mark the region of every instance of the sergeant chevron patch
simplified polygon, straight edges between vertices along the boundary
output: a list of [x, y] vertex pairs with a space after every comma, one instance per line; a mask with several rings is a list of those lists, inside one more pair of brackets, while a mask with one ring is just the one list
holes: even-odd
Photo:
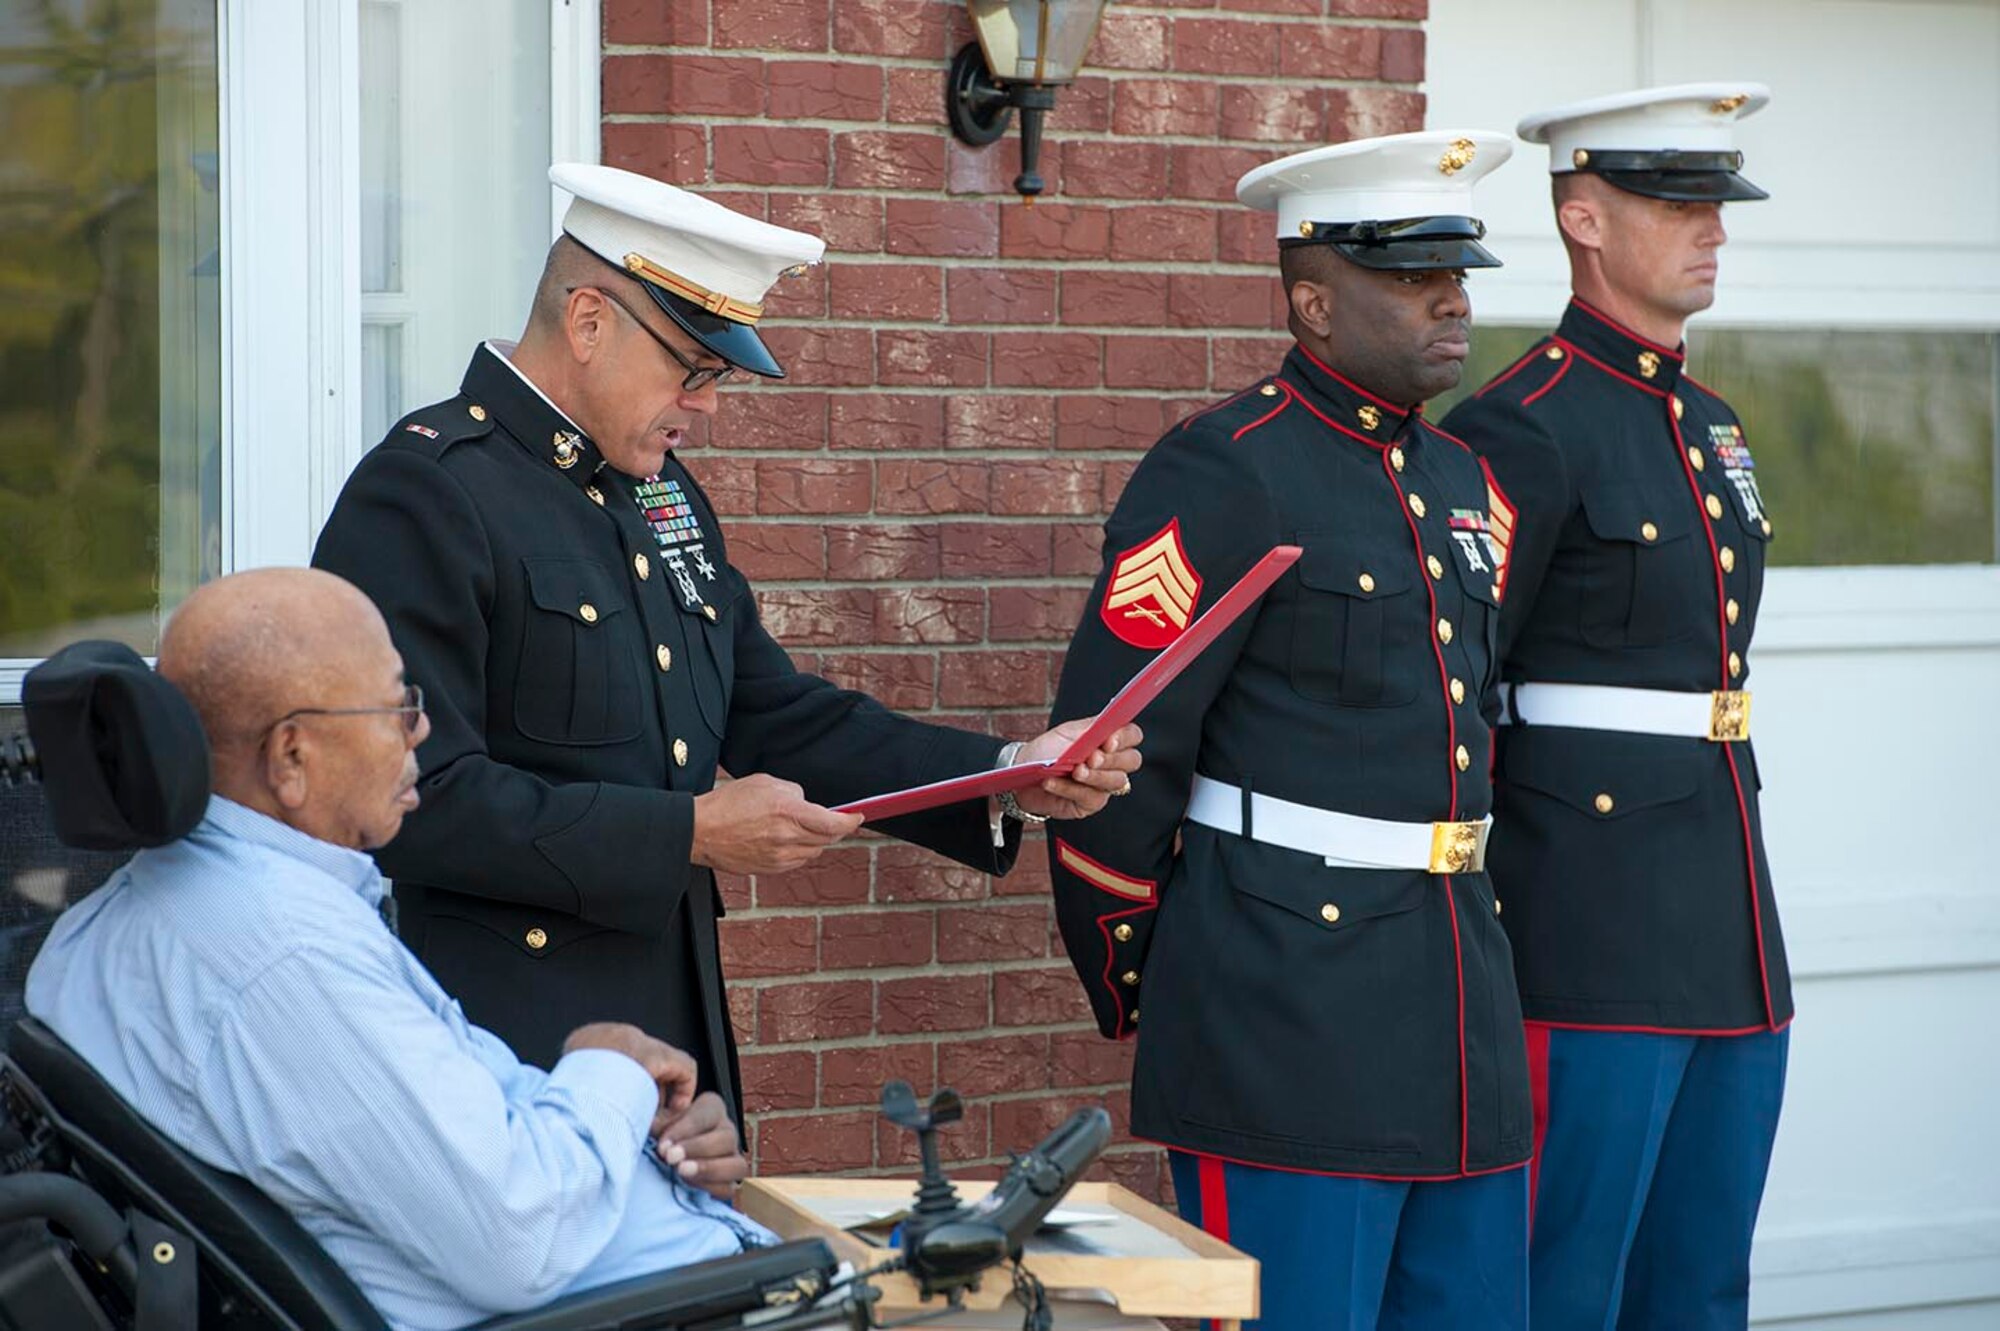
[[1487, 530], [1485, 536], [1494, 567], [1494, 590], [1496, 599], [1504, 599], [1508, 557], [1515, 531], [1517, 511], [1500, 489], [1487, 464], [1482, 459], [1481, 466], [1486, 475], [1489, 507]]
[[1109, 577], [1100, 614], [1109, 629], [1122, 640], [1145, 650], [1158, 650], [1173, 642], [1192, 620], [1203, 582], [1191, 565], [1181, 540], [1177, 518], [1154, 536], [1118, 556]]

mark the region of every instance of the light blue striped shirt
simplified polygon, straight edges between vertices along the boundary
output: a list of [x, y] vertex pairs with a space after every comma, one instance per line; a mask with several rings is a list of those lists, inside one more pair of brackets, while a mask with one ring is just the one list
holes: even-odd
[[706, 1194], [672, 1183], [643, 1157], [658, 1091], [638, 1062], [604, 1049], [571, 1052], [549, 1073], [520, 1062], [497, 1036], [473, 1025], [377, 914], [386, 887], [368, 856], [324, 843], [218, 796], [184, 841], [142, 853], [60, 918], [27, 978], [26, 1005], [86, 1059], [152, 1124], [206, 1163], [248, 1178], [297, 1217], [396, 1327], [451, 1328], [545, 1303], [569, 1291], [739, 1251], [736, 1229], [765, 1232]]

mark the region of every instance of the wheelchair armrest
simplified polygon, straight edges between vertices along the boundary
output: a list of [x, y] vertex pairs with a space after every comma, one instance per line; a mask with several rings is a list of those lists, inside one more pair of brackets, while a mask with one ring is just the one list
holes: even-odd
[[472, 1331], [590, 1331], [597, 1328], [641, 1328], [700, 1324], [781, 1305], [810, 1303], [828, 1288], [839, 1264], [823, 1239], [798, 1240], [610, 1284], [569, 1295], [533, 1311], [499, 1317], [481, 1323]]

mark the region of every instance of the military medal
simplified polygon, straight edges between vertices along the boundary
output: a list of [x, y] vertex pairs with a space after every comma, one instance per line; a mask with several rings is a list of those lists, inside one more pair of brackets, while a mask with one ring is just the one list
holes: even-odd
[[1735, 490], [1744, 509], [1749, 526], [1760, 529], [1767, 517], [1754, 474], [1754, 462], [1739, 425], [1730, 424], [1709, 426], [1711, 448], [1724, 470], [1724, 474]]

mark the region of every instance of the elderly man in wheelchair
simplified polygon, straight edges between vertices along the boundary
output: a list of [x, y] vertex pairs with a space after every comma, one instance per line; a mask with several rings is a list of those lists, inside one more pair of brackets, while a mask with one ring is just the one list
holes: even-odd
[[[385, 886], [365, 852], [388, 842], [417, 801], [415, 752], [428, 724], [374, 605], [342, 579], [309, 570], [264, 570], [221, 579], [192, 595], [167, 626], [156, 675], [124, 647], [80, 643], [31, 672], [23, 696], [50, 814], [66, 845], [140, 852], [58, 919], [33, 967], [3, 1073], [7, 1124], [0, 1151], [0, 1328], [594, 1328], [871, 1325], [866, 1274], [841, 1270], [820, 1241], [785, 1243], [730, 1205], [748, 1166], [719, 1098], [697, 1093], [692, 1059], [633, 1027], [607, 1023], [578, 1028], [550, 1071], [522, 1064], [500, 1040], [469, 1022], [381, 919]], [[978, 1211], [957, 1207], [936, 1177], [893, 1259], [948, 1298], [1007, 1257], [1104, 1144], [1109, 1120], [1090, 1110], [1021, 1161]]]

